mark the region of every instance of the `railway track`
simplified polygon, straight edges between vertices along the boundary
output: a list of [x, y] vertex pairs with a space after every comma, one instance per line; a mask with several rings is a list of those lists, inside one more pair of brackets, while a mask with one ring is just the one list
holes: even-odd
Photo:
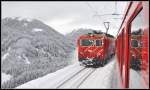
[[61, 83], [56, 87], [57, 89], [62, 88], [78, 88], [91, 74], [97, 69], [93, 68], [84, 68], [82, 69], [67, 79], [63, 82]]

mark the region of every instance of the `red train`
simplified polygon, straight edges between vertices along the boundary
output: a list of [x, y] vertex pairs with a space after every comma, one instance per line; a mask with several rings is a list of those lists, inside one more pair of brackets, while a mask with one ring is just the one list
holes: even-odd
[[[147, 1], [133, 1], [129, 2], [126, 8], [125, 12], [124, 16], [125, 15], [118, 32], [116, 42], [116, 53], [118, 65], [120, 73], [121, 83], [124, 89], [125, 88], [130, 88], [131, 79], [133, 79], [131, 77], [133, 73], [132, 71], [134, 70], [139, 74], [141, 79], [139, 81], [143, 87], [144, 88], [149, 88], [149, 48], [149, 2]], [[135, 79], [137, 78], [136, 76]], [[134, 84], [133, 82], [132, 84]]]
[[100, 33], [94, 32], [96, 33], [91, 33], [84, 35], [80, 36], [77, 42], [78, 48], [78, 58], [80, 62], [84, 65], [88, 66], [92, 66], [96, 67], [99, 66], [103, 66], [108, 62], [109, 58], [111, 58], [115, 53], [115, 41], [113, 36], [108, 34]]

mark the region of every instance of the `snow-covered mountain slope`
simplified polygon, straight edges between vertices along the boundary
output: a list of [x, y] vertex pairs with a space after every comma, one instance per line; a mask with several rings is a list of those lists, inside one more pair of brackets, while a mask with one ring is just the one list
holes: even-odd
[[38, 20], [34, 19], [22, 18], [15, 17], [17, 18], [11, 18], [10, 17], [2, 19], [1, 24], [1, 56], [2, 60], [1, 69], [3, 73], [9, 74], [13, 76], [13, 79], [10, 79], [10, 81], [3, 84], [1, 88], [13, 88], [28, 81], [32, 80], [36, 78], [55, 71], [64, 67], [68, 65], [68, 55], [72, 50], [72, 46], [67, 42], [69, 42], [67, 38], [63, 35], [56, 31], [51, 27]]

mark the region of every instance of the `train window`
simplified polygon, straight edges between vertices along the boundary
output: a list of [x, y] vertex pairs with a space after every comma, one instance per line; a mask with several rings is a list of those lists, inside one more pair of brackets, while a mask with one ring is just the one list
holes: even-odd
[[81, 46], [92, 46], [94, 42], [94, 40], [86, 39], [82, 39], [81, 42]]
[[132, 23], [131, 28], [131, 34], [135, 35], [139, 35], [143, 34], [143, 30], [142, 30], [144, 23], [143, 10], [141, 11], [140, 12], [135, 18], [132, 22], [131, 25]]
[[[141, 72], [143, 68], [142, 66], [143, 62], [142, 57], [142, 43], [143, 39], [142, 41], [144, 26], [143, 28], [144, 24], [144, 17], [143, 10], [142, 8], [130, 24], [131, 26], [130, 41], [129, 53], [130, 65], [129, 63], [130, 70], [128, 71], [130, 71], [129, 75], [130, 73], [129, 78], [130, 76], [129, 83], [129, 88], [142, 88], [141, 80], [142, 78], [142, 72]], [[139, 76], [137, 77], [139, 78], [135, 77], [137, 78], [135, 79], [132, 78], [136, 76]]]
[[138, 47], [138, 41], [136, 40], [131, 40], [131, 47]]
[[102, 46], [102, 40], [96, 40], [96, 46]]

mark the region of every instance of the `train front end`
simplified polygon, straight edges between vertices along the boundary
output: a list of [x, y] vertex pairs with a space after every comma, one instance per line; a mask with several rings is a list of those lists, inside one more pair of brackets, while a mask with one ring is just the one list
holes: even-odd
[[104, 36], [102, 35], [85, 35], [81, 36], [78, 40], [78, 58], [80, 63], [86, 66], [96, 66], [96, 67], [100, 65], [103, 65], [104, 61], [104, 55], [105, 57], [104, 52]]

